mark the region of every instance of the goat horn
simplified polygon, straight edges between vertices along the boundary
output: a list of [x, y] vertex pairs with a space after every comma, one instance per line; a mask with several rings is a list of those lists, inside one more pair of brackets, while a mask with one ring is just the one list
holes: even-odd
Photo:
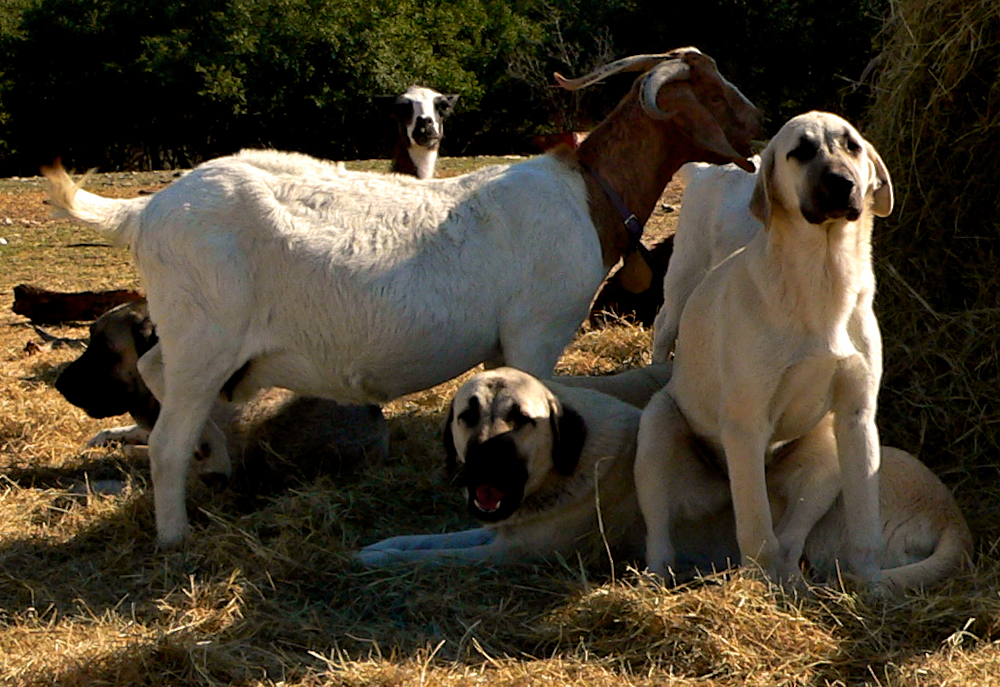
[[643, 77], [641, 88], [640, 104], [644, 112], [652, 118], [661, 120], [669, 118], [669, 114], [660, 109], [656, 102], [657, 95], [661, 87], [666, 83], [678, 80], [685, 80], [690, 78], [690, 67], [684, 60], [676, 59], [658, 65]]
[[665, 61], [676, 57], [676, 52], [660, 54], [644, 54], [623, 58], [599, 67], [585, 76], [569, 79], [556, 72], [554, 76], [558, 85], [567, 90], [579, 90], [602, 80], [614, 74], [625, 72], [644, 71]]

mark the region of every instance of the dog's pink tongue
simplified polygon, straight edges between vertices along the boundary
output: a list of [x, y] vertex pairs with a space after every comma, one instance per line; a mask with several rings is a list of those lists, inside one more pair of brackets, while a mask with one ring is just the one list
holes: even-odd
[[475, 495], [475, 502], [477, 507], [484, 512], [491, 512], [497, 510], [504, 495], [503, 492], [488, 485], [483, 484], [476, 488]]

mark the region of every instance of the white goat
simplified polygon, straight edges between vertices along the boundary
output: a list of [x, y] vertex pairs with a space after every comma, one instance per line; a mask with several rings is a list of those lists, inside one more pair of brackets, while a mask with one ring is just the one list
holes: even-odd
[[222, 389], [238, 400], [260, 387], [279, 386], [348, 403], [381, 402], [446, 381], [480, 362], [511, 365], [544, 379], [586, 315], [597, 287], [631, 241], [610, 193], [644, 222], [674, 172], [686, 161], [737, 162], [749, 168], [750, 140], [759, 130], [759, 111], [719, 74], [713, 60], [691, 47], [666, 54], [626, 57], [573, 82], [557, 77], [566, 88], [581, 88], [620, 71], [646, 71], [620, 105], [578, 148], [444, 180], [420, 181], [402, 176], [360, 173], [297, 154], [253, 150], [207, 162], [156, 195], [126, 200], [104, 198], [79, 190], [60, 166], [46, 170], [52, 203], [76, 219], [102, 229], [134, 253], [161, 341], [140, 360], [140, 370], [163, 407], [150, 439], [158, 540], [163, 546], [180, 542], [188, 530], [184, 501], [185, 474], [212, 404]]
[[392, 154], [391, 171], [414, 176], [420, 179], [433, 178], [440, 145], [444, 131], [443, 123], [445, 118], [450, 115], [459, 96], [455, 94], [443, 94], [431, 89], [414, 85], [398, 96], [391, 98], [391, 114], [398, 124], [398, 135]]
[[[688, 298], [709, 270], [735, 251], [744, 247], [763, 226], [748, 210], [757, 176], [733, 165], [718, 166], [695, 162], [686, 164], [679, 170], [685, 186], [669, 267], [662, 280], [663, 302], [655, 318], [652, 357], [654, 363], [667, 362], [677, 336], [681, 313]], [[759, 164], [759, 155], [753, 160]]]

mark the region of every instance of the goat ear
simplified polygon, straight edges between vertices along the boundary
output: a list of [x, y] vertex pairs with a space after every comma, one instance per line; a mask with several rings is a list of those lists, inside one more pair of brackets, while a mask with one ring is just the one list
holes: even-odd
[[767, 228], [770, 222], [772, 195], [771, 188], [774, 165], [774, 154], [773, 149], [767, 148], [762, 155], [756, 182], [749, 205], [750, 213]]
[[443, 431], [443, 439], [446, 457], [446, 466], [449, 472], [454, 472], [457, 468], [457, 451], [454, 444], [454, 439], [452, 427], [454, 416], [454, 408], [453, 404], [449, 408], [448, 414]]
[[876, 216], [883, 217], [890, 215], [894, 205], [894, 194], [891, 179], [887, 169], [882, 159], [871, 143], [865, 140], [865, 147], [868, 158], [874, 166], [876, 180], [874, 185], [873, 212]]
[[747, 171], [753, 171], [749, 162], [735, 150], [717, 121], [710, 111], [702, 105], [688, 82], [677, 82], [672, 89], [665, 88], [660, 91], [667, 94], [662, 108], [670, 120], [682, 130], [684, 134], [700, 148], [736, 164]]
[[435, 105], [439, 115], [443, 118], [450, 115], [459, 97], [459, 94], [446, 94], [438, 96], [435, 100]]
[[552, 461], [554, 469], [560, 474], [569, 476], [574, 472], [579, 462], [586, 438], [587, 428], [582, 416], [570, 407], [550, 401], [550, 422], [552, 434]]

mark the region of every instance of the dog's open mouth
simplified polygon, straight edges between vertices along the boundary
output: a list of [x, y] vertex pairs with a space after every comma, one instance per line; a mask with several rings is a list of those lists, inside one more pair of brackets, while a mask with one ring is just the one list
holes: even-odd
[[504, 492], [486, 484], [481, 484], [475, 490], [474, 505], [481, 511], [485, 513], [492, 513], [497, 511], [505, 494]]

